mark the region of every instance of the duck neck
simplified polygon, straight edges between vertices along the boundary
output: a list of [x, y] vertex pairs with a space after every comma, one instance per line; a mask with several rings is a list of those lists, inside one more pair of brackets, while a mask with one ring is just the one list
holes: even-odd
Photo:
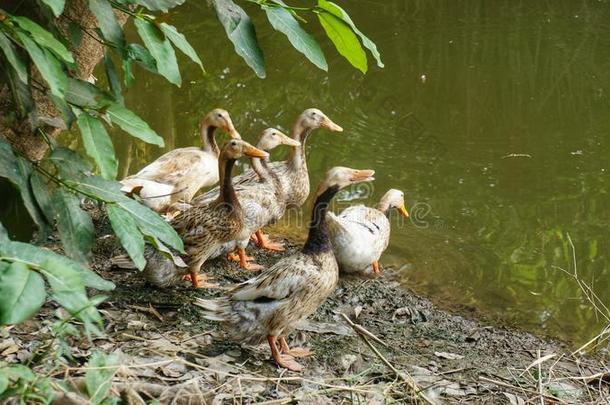
[[306, 142], [308, 138], [312, 131], [312, 128], [304, 128], [297, 124], [293, 130], [293, 139], [294, 139], [300, 142], [300, 145], [293, 148], [290, 153], [288, 160], [290, 166], [293, 170], [297, 170], [302, 168], [306, 168], [306, 156], [305, 152]]
[[251, 158], [251, 164], [252, 168], [257, 175], [259, 179], [261, 182], [268, 181], [269, 179], [269, 173], [265, 160], [269, 160], [268, 159], [258, 158]]
[[234, 189], [233, 187], [231, 175], [233, 167], [236, 161], [235, 159], [224, 159], [219, 162], [219, 171], [220, 193], [218, 198], [218, 202], [236, 210], [241, 208]]
[[381, 200], [374, 208], [381, 212], [386, 216], [389, 216], [390, 209], [390, 205], [388, 202]]
[[312, 214], [312, 218], [310, 223], [308, 237], [302, 250], [303, 253], [308, 254], [316, 254], [326, 252], [332, 249], [326, 223], [326, 214], [328, 210], [330, 202], [334, 196], [339, 190], [339, 186], [333, 186], [328, 188], [317, 197], [315, 201]]
[[205, 121], [201, 124], [200, 133], [204, 151], [212, 153], [217, 156], [219, 156], [220, 152], [219, 148], [214, 136], [217, 128], [218, 127], [208, 124]]

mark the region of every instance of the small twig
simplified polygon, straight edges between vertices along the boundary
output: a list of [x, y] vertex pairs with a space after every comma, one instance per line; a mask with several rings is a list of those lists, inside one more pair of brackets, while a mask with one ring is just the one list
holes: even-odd
[[367, 338], [367, 336], [371, 337], [379, 341], [381, 344], [386, 345], [380, 339], [362, 327], [352, 322], [346, 315], [342, 313], [342, 316], [347, 322], [359, 335], [367, 345], [384, 364], [399, 378], [405, 382], [414, 393], [425, 402], [429, 404], [434, 405], [434, 402], [429, 398], [426, 395], [418, 386], [411, 376], [406, 372], [402, 372], [395, 368], [371, 342]]
[[383, 341], [375, 335], [360, 325], [357, 324], [352, 321], [351, 320], [346, 314], [342, 313], [340, 314], [352, 328], [357, 332], [362, 335], [364, 335], [372, 339], [385, 347], [389, 346]]
[[[521, 390], [528, 393], [538, 395], [539, 392], [530, 389], [519, 387], [500, 381], [496, 380], [483, 376], [479, 376], [479, 380], [486, 382], [488, 382], [501, 387], [508, 388], [515, 390]], [[542, 394], [545, 398], [553, 400], [566, 405], [565, 401], [557, 397], [547, 394]]]
[[161, 321], [163, 321], [164, 320], [161, 314], [150, 304], [149, 303], [149, 307], [146, 307], [135, 305], [128, 306], [138, 311], [144, 312], [150, 314], [154, 316]]

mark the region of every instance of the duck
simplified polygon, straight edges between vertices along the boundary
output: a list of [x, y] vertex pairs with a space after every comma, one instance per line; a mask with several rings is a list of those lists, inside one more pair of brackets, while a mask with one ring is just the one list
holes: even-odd
[[[280, 179], [275, 172], [269, 169], [269, 158], [251, 158], [252, 169], [258, 175], [258, 181], [249, 187], [242, 187], [236, 192], [244, 214], [244, 234], [248, 235], [242, 239], [227, 243], [209, 258], [216, 257], [227, 251], [236, 250], [238, 252], [229, 255], [230, 259], [238, 260], [241, 268], [254, 271], [259, 270], [263, 267], [255, 263], [253, 258], [247, 255], [245, 250], [252, 235], [255, 235], [259, 247], [281, 252], [284, 248], [282, 243], [271, 241], [267, 236], [263, 234], [261, 228], [276, 222], [282, 217], [285, 211], [287, 195]], [[300, 142], [273, 128], [267, 128], [261, 134], [256, 147], [264, 151], [269, 151], [281, 145], [286, 145], [294, 148], [300, 146]]]
[[274, 360], [278, 366], [294, 371], [303, 371], [303, 367], [294, 358], [310, 355], [311, 350], [303, 348], [290, 348], [285, 339], [296, 327], [299, 322], [315, 312], [337, 286], [339, 275], [338, 266], [333, 252], [325, 218], [329, 204], [334, 196], [341, 188], [355, 184], [374, 180], [374, 170], [359, 170], [343, 167], [334, 167], [328, 171], [317, 190], [311, 218], [307, 240], [300, 251], [280, 260], [257, 276], [238, 285], [222, 297], [214, 299], [197, 298], [193, 304], [203, 308], [203, 315], [206, 319], [222, 322], [234, 340], [251, 344], [268, 343]]
[[348, 273], [369, 274], [371, 270], [375, 274], [380, 274], [379, 258], [388, 246], [390, 235], [390, 226], [389, 215], [391, 210], [395, 209], [406, 218], [410, 216], [404, 202], [404, 193], [396, 189], [390, 189], [383, 196], [375, 207], [368, 207], [364, 205], [359, 205], [348, 207], [337, 215], [331, 212], [328, 213], [326, 220], [331, 238], [334, 253], [341, 271]]
[[165, 213], [171, 205], [179, 201], [189, 202], [201, 188], [213, 186], [219, 181], [218, 160], [220, 151], [215, 139], [216, 128], [220, 128], [227, 132], [232, 139], [241, 139], [240, 135], [235, 128], [228, 112], [224, 109], [216, 108], [205, 115], [200, 124], [200, 133], [203, 147], [187, 147], [175, 149], [166, 153], [136, 173], [121, 180], [122, 186], [121, 190], [128, 195], [138, 195], [144, 204], [158, 213]]
[[207, 282], [205, 275], [199, 274], [202, 265], [216, 249], [226, 242], [243, 239], [244, 219], [243, 210], [232, 184], [231, 174], [236, 161], [243, 156], [263, 158], [268, 158], [268, 153], [256, 148], [245, 141], [240, 139], [232, 139], [226, 143], [219, 156], [218, 163], [219, 178], [221, 187], [219, 196], [210, 204], [203, 206], [194, 206], [180, 213], [169, 222], [181, 238], [184, 244], [184, 254], [178, 255], [173, 252], [169, 255], [147, 246], [145, 251], [146, 265], [143, 271], [145, 278], [152, 284], [158, 287], [168, 287], [174, 285], [187, 275], [194, 288], [216, 287], [216, 285]]
[[[293, 147], [286, 161], [274, 162], [270, 163], [268, 167], [280, 179], [282, 186], [286, 192], [286, 208], [298, 208], [303, 205], [310, 193], [310, 184], [306, 158], [306, 142], [314, 130], [321, 128], [325, 128], [333, 132], [342, 132], [343, 128], [335, 123], [317, 108], [309, 108], [302, 112], [294, 123], [291, 132], [291, 138], [299, 142], [301, 146]], [[260, 180], [258, 175], [253, 169], [235, 177], [235, 186], [237, 190], [255, 185]], [[213, 200], [218, 192], [216, 188], [192, 199], [195, 204]]]

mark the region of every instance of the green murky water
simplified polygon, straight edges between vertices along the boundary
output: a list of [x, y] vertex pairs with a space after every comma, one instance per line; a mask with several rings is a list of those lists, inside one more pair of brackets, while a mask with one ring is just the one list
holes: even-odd
[[[331, 72], [325, 73], [308, 64], [260, 15], [255, 21], [268, 64], [268, 78], [260, 81], [234, 53], [222, 30], [203, 2], [191, 2], [170, 17], [201, 55], [209, 75], [202, 78], [195, 65], [183, 60], [183, 86], [179, 89], [141, 70], [125, 100], [166, 139], [167, 148], [198, 144], [196, 128], [201, 115], [217, 105], [229, 110], [240, 133], [252, 141], [264, 127], [273, 126], [288, 130], [298, 113], [308, 107], [318, 107], [346, 129], [340, 136], [321, 130], [310, 139], [308, 159], [313, 186], [328, 167], [340, 165], [377, 170], [374, 188], [363, 188], [341, 196], [372, 204], [390, 187], [404, 190], [413, 220], [401, 222], [395, 217], [391, 244], [381, 263], [399, 268], [405, 285], [447, 307], [468, 308], [504, 322], [580, 343], [597, 333], [602, 324], [574, 282], [556, 267], [572, 271], [572, 254], [567, 238], [568, 232], [575, 244], [578, 273], [610, 305], [609, 208], [610, 172], [610, 5], [605, 1], [561, 1], [532, 3], [508, 1], [355, 1], [346, 6], [355, 21], [379, 46], [387, 68], [374, 68], [364, 77], [325, 44]], [[134, 172], [163, 152], [118, 134], [115, 138], [123, 175]], [[304, 229], [294, 216], [278, 226], [281, 231], [302, 234]], [[307, 29], [323, 39], [315, 23]]]

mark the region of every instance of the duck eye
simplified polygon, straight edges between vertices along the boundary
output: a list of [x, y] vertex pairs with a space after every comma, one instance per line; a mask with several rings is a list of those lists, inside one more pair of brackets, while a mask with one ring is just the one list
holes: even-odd
[[222, 116], [219, 112], [217, 115], [218, 118], [222, 118]]
[[236, 146], [238, 144], [234, 141], [232, 141], [231, 144], [232, 146]]

